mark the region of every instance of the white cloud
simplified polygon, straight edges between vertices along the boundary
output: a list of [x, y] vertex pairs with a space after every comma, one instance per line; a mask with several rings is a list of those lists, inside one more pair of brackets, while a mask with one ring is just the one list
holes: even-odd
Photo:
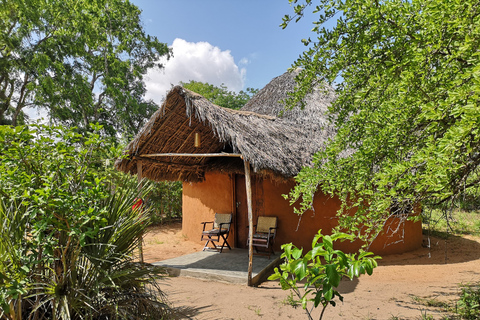
[[238, 67], [235, 63], [234, 59], [229, 50], [222, 51], [221, 49], [206, 42], [200, 42], [194, 43], [176, 38], [172, 44], [173, 56], [170, 60], [164, 62], [165, 69], [159, 70], [150, 70], [145, 77], [147, 91], [146, 98], [152, 99], [159, 104], [170, 89], [172, 84], [177, 85], [180, 81], [187, 82], [191, 80], [205, 82], [218, 86], [224, 84], [230, 90], [238, 92], [243, 89], [247, 69]]
[[242, 58], [239, 62], [240, 65], [246, 65], [250, 64], [250, 60], [249, 59], [244, 57], [245, 58]]

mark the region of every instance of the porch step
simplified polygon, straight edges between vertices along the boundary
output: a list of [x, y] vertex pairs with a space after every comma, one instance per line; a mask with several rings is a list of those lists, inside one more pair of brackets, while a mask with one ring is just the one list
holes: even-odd
[[[221, 253], [214, 251], [202, 251], [154, 263], [154, 265], [165, 267], [170, 276], [182, 276], [230, 283], [243, 284], [247, 285], [248, 269], [248, 250], [235, 248], [231, 250], [225, 250]], [[252, 284], [257, 285], [264, 281], [273, 272], [273, 268], [281, 263], [279, 252], [269, 258], [265, 256], [253, 256], [253, 261]]]

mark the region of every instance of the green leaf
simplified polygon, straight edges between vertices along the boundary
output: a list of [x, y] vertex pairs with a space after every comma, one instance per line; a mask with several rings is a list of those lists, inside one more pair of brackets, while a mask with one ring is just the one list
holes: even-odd
[[367, 260], [365, 260], [363, 264], [366, 271], [368, 275], [372, 275], [374, 267], [374, 266], [371, 260], [369, 259]]
[[323, 244], [326, 250], [328, 251], [332, 251], [333, 249], [333, 244], [332, 240], [330, 236], [327, 235], [323, 237]]
[[292, 255], [293, 259], [298, 259], [302, 256], [303, 248], [301, 249], [299, 249], [295, 247], [292, 251]]
[[329, 285], [325, 285], [323, 289], [323, 295], [326, 302], [330, 301], [333, 297], [333, 290], [332, 286]]
[[280, 275], [278, 268], [275, 268], [274, 271], [274, 273], [269, 276], [268, 279], [269, 280], [276, 280], [280, 278], [281, 277], [281, 273]]
[[347, 256], [343, 252], [339, 250], [336, 250], [332, 253], [337, 254], [340, 267], [348, 267], [349, 263], [349, 260]]
[[316, 247], [319, 240], [319, 239], [323, 238], [323, 236], [321, 232], [322, 230], [320, 229], [314, 237], [312, 243], [312, 248]]
[[289, 290], [291, 287], [289, 283], [283, 278], [280, 278], [280, 282], [282, 290]]
[[285, 244], [281, 246], [282, 250], [284, 250], [284, 252], [285, 253], [281, 254], [288, 258], [290, 258], [292, 254], [292, 249], [293, 245], [292, 243], [289, 243]]
[[315, 309], [320, 304], [322, 300], [322, 295], [323, 295], [322, 291], [317, 291], [315, 295], [314, 304]]
[[303, 260], [297, 260], [295, 266], [293, 270], [293, 272], [298, 280], [301, 280], [305, 278], [307, 271], [307, 262]]
[[347, 270], [347, 275], [351, 281], [356, 275], [355, 272], [355, 264], [351, 264]]
[[318, 243], [311, 251], [311, 259], [313, 259], [318, 256], [323, 256], [327, 254], [328, 252], [324, 250], [322, 245], [318, 245]]
[[336, 287], [339, 285], [341, 277], [336, 268], [336, 265], [330, 264], [329, 264], [325, 266], [325, 271], [327, 275], [328, 282], [334, 287]]

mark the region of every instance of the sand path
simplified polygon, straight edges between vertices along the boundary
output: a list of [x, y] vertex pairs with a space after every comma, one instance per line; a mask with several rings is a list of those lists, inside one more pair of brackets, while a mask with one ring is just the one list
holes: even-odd
[[[324, 319], [421, 319], [423, 314], [427, 314], [438, 320], [447, 315], [441, 308], [427, 306], [428, 302], [432, 304], [447, 302], [451, 304], [458, 298], [459, 284], [473, 283], [480, 281], [480, 238], [471, 236], [459, 237], [451, 236], [448, 241], [432, 238], [431, 248], [423, 248], [406, 254], [383, 257], [372, 276], [363, 276], [355, 281], [346, 281], [342, 283], [339, 290], [344, 296], [344, 303], [340, 303], [335, 307], [328, 307]], [[257, 288], [216, 282], [211, 282], [183, 277], [162, 279], [161, 285], [173, 305], [185, 314], [185, 318], [200, 319], [307, 319], [300, 307], [294, 308], [289, 302], [290, 292], [281, 290], [277, 281], [267, 281]], [[150, 263], [201, 250], [203, 245], [190, 241], [182, 236], [180, 223], [152, 228], [145, 237], [145, 260]]]

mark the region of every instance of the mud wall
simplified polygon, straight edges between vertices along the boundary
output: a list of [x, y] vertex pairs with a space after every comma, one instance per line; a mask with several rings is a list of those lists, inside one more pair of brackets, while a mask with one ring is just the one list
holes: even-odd
[[[336, 213], [341, 204], [338, 198], [325, 195], [319, 191], [315, 196], [314, 203], [314, 210], [307, 212], [300, 217], [295, 214], [293, 208], [282, 195], [287, 194], [294, 187], [294, 182], [279, 183], [268, 179], [263, 179], [263, 207], [264, 213], [259, 215], [278, 216], [278, 229], [274, 249], [278, 252], [282, 244], [291, 242], [297, 246], [310, 250], [313, 238], [320, 228], [327, 235], [337, 223]], [[200, 242], [200, 237], [202, 228], [201, 221], [213, 221], [215, 212], [236, 214], [234, 182], [232, 175], [207, 173], [205, 182], [197, 183], [183, 183], [183, 220], [182, 231], [189, 240]], [[419, 248], [422, 242], [422, 235], [421, 222], [404, 221], [401, 228], [397, 228], [399, 219], [392, 219], [388, 221], [384, 232], [380, 234], [369, 249], [380, 255], [399, 253], [410, 251]], [[354, 252], [361, 246], [360, 242], [345, 242], [337, 244], [337, 248], [347, 252]], [[247, 230], [237, 230], [234, 223], [229, 239], [229, 243], [233, 248], [235, 244], [236, 234]]]
[[[229, 175], [221, 174], [207, 173], [205, 181], [198, 183], [183, 183], [182, 208], [182, 233], [188, 240], [195, 241], [200, 243], [201, 235], [203, 226], [201, 222], [214, 220], [215, 213], [230, 213], [234, 210], [234, 206], [232, 177]], [[234, 244], [234, 234], [230, 233], [228, 242], [232, 247]]]

